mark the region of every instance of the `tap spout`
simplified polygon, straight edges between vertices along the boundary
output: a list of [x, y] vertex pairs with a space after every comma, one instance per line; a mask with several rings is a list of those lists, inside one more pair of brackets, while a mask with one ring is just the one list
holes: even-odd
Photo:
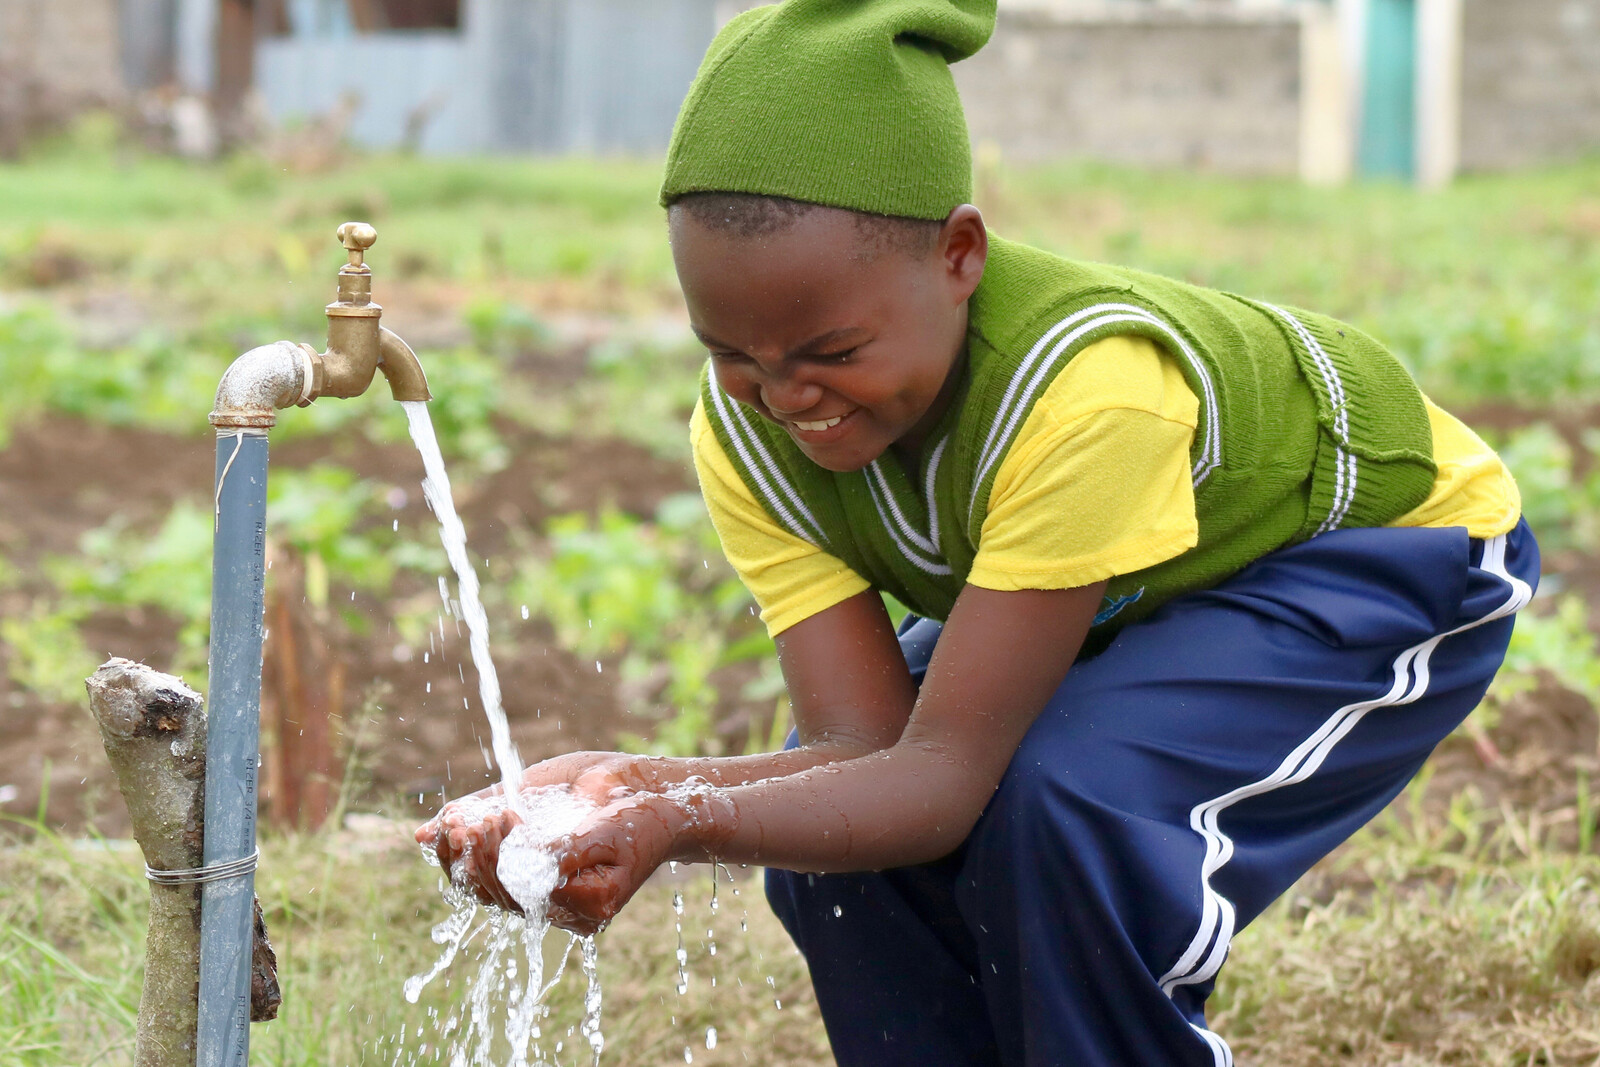
[[312, 351], [308, 346], [288, 341], [279, 341], [249, 351], [238, 357], [223, 375], [217, 390], [210, 422], [219, 429], [268, 429], [275, 424], [277, 408], [306, 403], [314, 396], [317, 383]]
[[430, 401], [431, 396], [424, 371], [416, 355], [406, 342], [387, 328], [380, 328], [378, 368], [388, 380], [393, 399], [397, 401]]

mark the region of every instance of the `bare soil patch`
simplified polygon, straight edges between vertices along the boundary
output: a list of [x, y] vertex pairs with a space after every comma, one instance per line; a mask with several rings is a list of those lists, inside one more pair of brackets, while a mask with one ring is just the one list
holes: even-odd
[[[83, 534], [117, 517], [133, 530], [152, 530], [180, 498], [205, 499], [214, 464], [212, 440], [49, 417], [19, 429], [9, 448], [0, 451], [0, 553], [15, 569], [0, 597], [0, 614], [23, 615], [49, 590], [40, 566], [48, 555], [72, 553]], [[486, 754], [489, 738], [463, 628], [445, 619], [427, 661], [395, 635], [388, 605], [358, 594], [365, 632], [337, 626], [324, 635], [345, 667], [344, 736], [352, 742], [359, 803], [406, 817], [432, 810], [441, 790], [455, 795], [490, 781]], [[483, 558], [534, 539], [550, 514], [610, 506], [649, 516], [665, 495], [694, 488], [691, 473], [624, 440], [553, 439], [522, 427], [498, 426], [513, 458], [506, 469], [458, 488], [458, 501], [474, 553]], [[50, 703], [10, 680], [0, 645], [0, 785], [11, 798], [0, 811], [32, 815], [41, 803], [48, 823], [73, 833], [126, 834], [126, 815], [84, 705]], [[535, 619], [497, 630], [493, 647], [513, 736], [528, 761], [580, 747], [611, 747], [618, 730], [642, 731], [620, 705], [615, 675], [578, 661], [555, 644], [548, 628]], [[404, 530], [435, 536], [420, 492], [421, 462], [410, 444], [374, 445], [354, 436], [333, 440], [295, 440], [273, 448], [274, 471], [334, 459], [368, 478], [405, 490], [407, 502], [393, 513]], [[177, 649], [179, 622], [160, 611], [109, 607], [91, 616], [81, 629], [95, 656], [124, 655], [168, 670]], [[389, 601], [429, 595], [431, 586], [415, 575], [402, 575]]]
[[[392, 604], [437, 594], [430, 581], [406, 573], [386, 600], [357, 595], [365, 627], [330, 629], [328, 653], [345, 665], [343, 735], [359, 806], [406, 818], [432, 811], [440, 793], [457, 794], [491, 781], [487, 730], [463, 631], [446, 619], [426, 660], [393, 632]], [[0, 455], [0, 553], [14, 569], [0, 589], [0, 615], [25, 616], [48, 589], [40, 567], [46, 556], [72, 552], [83, 534], [117, 517], [134, 530], [152, 530], [180, 498], [203, 499], [212, 481], [212, 440], [49, 416], [19, 429]], [[1579, 837], [1578, 779], [1600, 777], [1600, 735], [1594, 710], [1585, 698], [1549, 683], [1514, 700], [1484, 739], [1452, 736], [1433, 757], [1427, 810], [1436, 818], [1462, 790], [1475, 790], [1483, 810], [1510, 815], [1567, 847]], [[457, 485], [457, 497], [475, 555], [490, 560], [535, 540], [550, 515], [610, 505], [648, 516], [667, 494], [693, 489], [691, 472], [625, 440], [549, 436], [508, 422], [496, 425], [512, 459], [502, 471]], [[83, 705], [52, 703], [11, 682], [0, 643], [0, 786], [10, 798], [0, 811], [32, 815], [42, 803], [47, 821], [70, 832], [126, 833], [126, 816]], [[619, 732], [648, 733], [649, 725], [629, 715], [617, 675], [560, 649], [548, 627], [536, 619], [497, 628], [493, 646], [513, 735], [527, 761], [584, 747], [612, 747]], [[432, 521], [418, 491], [421, 463], [409, 443], [376, 444], [352, 434], [273, 445], [274, 471], [333, 460], [406, 495], [393, 515], [416, 536], [432, 538]], [[157, 610], [108, 607], [87, 618], [82, 631], [95, 656], [124, 655], [167, 670], [174, 658], [179, 621]], [[1577, 555], [1553, 561], [1571, 591], [1600, 593], [1600, 561]], [[563, 354], [526, 355], [518, 369], [553, 384], [574, 368]], [[753, 710], [729, 696], [722, 706], [722, 729], [740, 734]], [[1489, 413], [1486, 421], [1503, 426], [1519, 425], [1524, 415], [1508, 410]], [[745, 667], [724, 673], [729, 693], [749, 674]]]

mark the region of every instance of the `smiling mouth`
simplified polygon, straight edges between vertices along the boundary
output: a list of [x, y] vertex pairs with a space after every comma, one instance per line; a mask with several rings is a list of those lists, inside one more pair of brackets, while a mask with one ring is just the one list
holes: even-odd
[[804, 421], [796, 420], [791, 423], [798, 429], [810, 432], [817, 432], [829, 429], [841, 422], [844, 416], [840, 415], [829, 419], [816, 421]]

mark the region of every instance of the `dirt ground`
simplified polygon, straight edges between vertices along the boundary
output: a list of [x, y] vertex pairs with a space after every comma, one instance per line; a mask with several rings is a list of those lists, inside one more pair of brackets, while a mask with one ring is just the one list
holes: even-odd
[[[327, 633], [327, 654], [345, 665], [341, 757], [353, 754], [354, 807], [406, 819], [434, 811], [441, 791], [454, 796], [490, 781], [487, 731], [464, 637], [448, 626], [428, 663], [396, 638], [387, 604], [357, 597], [370, 623], [364, 636], [339, 627]], [[52, 416], [21, 428], [0, 455], [0, 554], [14, 566], [13, 580], [0, 584], [0, 617], [23, 613], [44, 590], [39, 565], [46, 555], [71, 552], [82, 534], [118, 516], [135, 529], [151, 529], [180, 497], [201, 497], [209, 486], [214, 455], [210, 438], [104, 426]], [[589, 510], [607, 502], [647, 516], [667, 494], [693, 489], [692, 473], [627, 441], [551, 438], [508, 424], [499, 428], [512, 457], [509, 467], [456, 493], [474, 554], [487, 559], [542, 528], [557, 500], [561, 511]], [[1486, 738], [1452, 737], [1433, 758], [1432, 802], [1441, 805], [1462, 789], [1474, 787], [1487, 810], [1519, 813], [1564, 840], [1577, 838], [1577, 774], [1600, 775], [1595, 712], [1582, 697], [1549, 684], [1515, 699]], [[48, 822], [71, 833], [127, 834], [126, 817], [89, 716], [81, 704], [52, 704], [10, 681], [0, 644], [0, 813], [31, 816], [42, 806]], [[649, 732], [623, 708], [615, 672], [599, 671], [557, 647], [547, 626], [535, 620], [497, 630], [493, 646], [514, 739], [527, 762], [576, 748], [611, 747], [618, 731]], [[358, 438], [295, 440], [273, 448], [274, 470], [333, 458], [385, 486], [406, 491], [400, 526], [431, 537], [431, 520], [417, 490], [421, 461], [408, 443], [375, 446]], [[122, 655], [166, 668], [176, 651], [177, 621], [156, 611], [107, 608], [90, 617], [83, 631], [95, 656]], [[1562, 571], [1568, 588], [1600, 595], [1600, 560], [1570, 556], [1546, 564]], [[404, 575], [388, 603], [429, 594], [430, 582]], [[1477, 420], [1504, 429], [1529, 418], [1512, 410], [1487, 410]], [[732, 722], [749, 713], [730, 695], [721, 711]], [[555, 358], [542, 371], [560, 376], [565, 361]], [[270, 672], [274, 639], [269, 629], [267, 656]], [[739, 677], [728, 677], [727, 692], [737, 692]]]
[[[50, 418], [22, 428], [0, 456], [0, 550], [19, 578], [0, 593], [0, 614], [23, 614], [42, 590], [39, 567], [45, 556], [71, 552], [83, 533], [119, 516], [134, 529], [151, 529], [180, 497], [198, 497], [209, 486], [214, 459], [211, 440]], [[444, 790], [454, 795], [486, 783], [488, 735], [465, 638], [453, 624], [444, 627], [429, 663], [397, 639], [384, 604], [360, 604], [370, 618], [366, 636], [339, 627], [328, 636], [345, 668], [345, 743], [355, 742], [361, 807], [385, 805], [396, 815], [420, 814]], [[694, 487], [690, 473], [625, 441], [554, 440], [504, 426], [513, 459], [507, 468], [456, 495], [474, 554], [489, 558], [505, 546], [513, 530], [540, 530], [557, 499], [563, 511], [592, 511], [605, 502], [648, 516], [665, 495]], [[127, 819], [85, 706], [49, 703], [11, 681], [0, 649], [0, 787], [9, 798], [0, 811], [32, 816], [44, 791], [46, 819], [66, 831], [125, 835]], [[527, 761], [575, 748], [610, 746], [618, 729], [642, 730], [619, 706], [614, 674], [597, 673], [592, 662], [581, 663], [555, 645], [547, 627], [534, 620], [494, 633], [494, 653], [513, 737]], [[340, 440], [330, 458], [326, 442], [298, 441], [273, 450], [274, 470], [335, 457], [382, 484], [406, 490], [406, 504], [393, 515], [407, 528], [431, 535], [431, 520], [419, 492], [421, 461], [409, 443], [379, 446]], [[87, 619], [83, 635], [95, 656], [122, 655], [166, 668], [177, 649], [177, 621], [158, 611], [108, 608]], [[403, 575], [394, 601], [429, 593], [417, 577]], [[272, 663], [274, 639], [269, 628], [265, 658]]]

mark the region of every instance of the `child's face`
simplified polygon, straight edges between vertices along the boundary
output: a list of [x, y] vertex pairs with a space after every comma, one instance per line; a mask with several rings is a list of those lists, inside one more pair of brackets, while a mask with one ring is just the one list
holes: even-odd
[[981, 276], [987, 245], [981, 218], [975, 208], [963, 206], [944, 225], [934, 250], [925, 254], [874, 247], [848, 212], [813, 210], [780, 232], [750, 237], [706, 228], [685, 211], [672, 211], [670, 225], [674, 260], [695, 332], [711, 351], [718, 383], [730, 395], [782, 426], [810, 459], [828, 470], [845, 471], [864, 468], [892, 445], [918, 446], [948, 406], [965, 339], [967, 300]]

